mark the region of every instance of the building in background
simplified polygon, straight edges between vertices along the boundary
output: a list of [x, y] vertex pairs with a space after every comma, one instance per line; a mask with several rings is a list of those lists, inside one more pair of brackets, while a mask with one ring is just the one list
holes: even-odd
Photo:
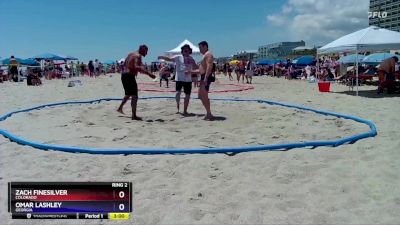
[[260, 46], [259, 45], [258, 51], [258, 55], [257, 59], [274, 59], [284, 57], [288, 55], [291, 55], [293, 51], [296, 47], [305, 46], [305, 42], [302, 40], [303, 41], [295, 42], [281, 42]]
[[369, 25], [372, 25], [387, 29], [394, 31], [400, 32], [400, 0], [370, 0], [369, 13], [368, 12], [369, 21]]
[[258, 51], [256, 50], [247, 50], [238, 52], [234, 55], [233, 55], [232, 59], [238, 60], [242, 60], [246, 61], [250, 60], [250, 59], [254, 61], [258, 56], [257, 56]]

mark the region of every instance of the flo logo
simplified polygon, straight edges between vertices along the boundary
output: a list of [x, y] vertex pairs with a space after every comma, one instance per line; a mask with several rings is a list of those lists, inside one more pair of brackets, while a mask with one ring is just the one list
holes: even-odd
[[369, 20], [371, 18], [386, 18], [388, 13], [386, 12], [368, 12], [368, 16]]

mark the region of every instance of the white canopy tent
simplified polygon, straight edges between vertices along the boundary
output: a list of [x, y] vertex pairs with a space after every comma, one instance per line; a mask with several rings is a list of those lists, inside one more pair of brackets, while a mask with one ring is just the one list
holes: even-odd
[[[317, 50], [317, 54], [323, 54], [345, 52], [354, 52], [357, 56], [360, 51], [380, 51], [387, 50], [400, 49], [400, 32], [392, 31], [374, 26], [371, 26], [366, 28], [344, 36], [322, 47]], [[356, 75], [357, 97], [358, 95], [358, 60], [356, 56]]]
[[166, 51], [166, 54], [172, 55], [181, 54], [181, 47], [186, 44], [187, 44], [191, 47], [192, 51], [192, 54], [199, 54], [200, 52], [199, 48], [189, 41], [190, 40], [185, 39], [184, 41], [180, 43], [177, 47], [168, 51]]

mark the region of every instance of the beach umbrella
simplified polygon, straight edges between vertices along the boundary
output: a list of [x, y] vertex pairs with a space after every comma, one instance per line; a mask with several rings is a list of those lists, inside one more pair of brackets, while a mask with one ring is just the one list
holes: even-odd
[[352, 64], [356, 63], [356, 59], [357, 59], [359, 63], [363, 61], [362, 60], [366, 57], [364, 55], [358, 54], [359, 55], [355, 54], [351, 54], [351, 55], [344, 56], [339, 59], [338, 62], [342, 63], [343, 64]]
[[258, 65], [271, 65], [275, 64], [275, 61], [273, 60], [261, 60], [256, 63]]
[[255, 64], [260, 65], [271, 65], [269, 63], [271, 62], [268, 60], [261, 60], [259, 61]]
[[[78, 58], [72, 56], [66, 55], [57, 55], [57, 56], [61, 57], [66, 60], [78, 60]], [[58, 60], [60, 59], [55, 59]]]
[[115, 63], [115, 61], [113, 60], [107, 60], [103, 62], [103, 64], [108, 65], [116, 64]]
[[241, 62], [238, 60], [233, 60], [229, 62], [229, 64], [234, 65], [235, 65]]
[[45, 53], [43, 54], [37, 55], [30, 58], [37, 59], [42, 59], [57, 60], [68, 60], [65, 58], [61, 57], [61, 56], [49, 53]]
[[287, 60], [285, 59], [264, 59], [266, 60], [261, 60], [256, 63], [258, 65], [274, 65], [280, 63], [286, 64], [287, 62]]
[[273, 64], [279, 64], [277, 63], [287, 64], [287, 60], [285, 59], [274, 59], [272, 60]]
[[68, 54], [66, 59], [69, 60], [78, 60], [78, 58], [72, 56], [68, 56]]
[[292, 61], [293, 64], [298, 65], [312, 65], [316, 63], [316, 61], [314, 57], [312, 56], [302, 56]]
[[[31, 59], [27, 59], [15, 58], [15, 59], [19, 64], [24, 65], [36, 65], [37, 63], [36, 61]], [[5, 58], [7, 59], [2, 60], [2, 64], [5, 65], [9, 65], [10, 63], [10, 58]]]
[[366, 64], [375, 65], [380, 63], [386, 59], [390, 58], [394, 56], [397, 56], [400, 60], [400, 56], [398, 55], [387, 53], [377, 53], [366, 56], [362, 61], [362, 62]]
[[37, 65], [38, 63], [38, 62], [32, 59], [23, 59], [21, 63], [23, 65]]

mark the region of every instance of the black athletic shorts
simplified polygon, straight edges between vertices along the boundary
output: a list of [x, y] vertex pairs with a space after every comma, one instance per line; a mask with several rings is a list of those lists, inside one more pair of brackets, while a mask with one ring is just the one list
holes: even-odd
[[132, 96], [138, 96], [138, 90], [137, 83], [135, 77], [135, 75], [128, 73], [122, 73], [121, 78], [123, 86], [125, 93], [125, 95]]
[[10, 70], [10, 74], [13, 75], [18, 75], [18, 70], [16, 66], [11, 66]]
[[395, 81], [395, 75], [394, 74], [385, 72], [385, 79], [383, 80], [388, 81]]
[[[208, 92], [210, 88], [210, 84], [212, 83], [212, 80], [210, 78], [211, 74], [207, 79], [205, 86], [205, 88]], [[201, 81], [204, 81], [205, 77], [205, 74], [202, 74], [201, 77]]]
[[186, 82], [180, 81], [176, 81], [176, 91], [181, 91], [181, 90], [183, 86], [184, 92], [185, 94], [189, 95], [191, 94], [192, 86], [192, 82]]

